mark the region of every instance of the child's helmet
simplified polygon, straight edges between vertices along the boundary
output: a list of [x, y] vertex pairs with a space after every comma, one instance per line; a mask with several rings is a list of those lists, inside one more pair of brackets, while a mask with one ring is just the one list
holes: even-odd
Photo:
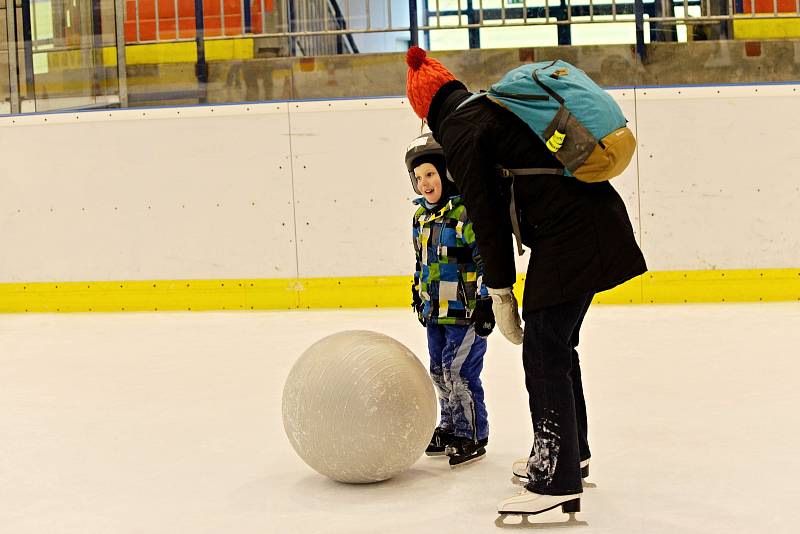
[[[408, 148], [405, 157], [405, 162], [409, 175], [413, 189], [417, 194], [421, 194], [417, 186], [417, 181], [414, 172], [414, 168], [419, 165], [418, 160], [437, 157], [444, 161], [444, 151], [440, 144], [435, 140], [430, 132], [427, 132], [414, 139]], [[454, 182], [448, 170], [445, 177], [450, 181]]]

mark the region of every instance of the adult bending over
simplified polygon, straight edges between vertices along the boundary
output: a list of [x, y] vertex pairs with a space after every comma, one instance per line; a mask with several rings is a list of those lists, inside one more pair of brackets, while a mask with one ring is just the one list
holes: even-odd
[[[484, 281], [492, 298], [498, 329], [513, 343], [523, 345], [523, 363], [534, 432], [534, 441], [527, 464], [525, 492], [500, 502], [498, 512], [538, 513], [562, 505], [565, 511], [578, 511], [582, 489], [582, 474], [587, 474], [590, 451], [587, 438], [587, 420], [577, 348], [581, 324], [595, 293], [611, 288], [647, 271], [645, 261], [635, 241], [630, 221], [621, 197], [608, 182], [589, 184], [567, 176], [547, 174], [516, 177], [513, 188], [498, 169], [564, 168], [535, 133], [513, 113], [483, 97], [462, 104], [472, 95], [445, 67], [414, 46], [408, 53], [407, 95], [416, 114], [427, 122], [435, 138], [443, 147], [448, 166], [472, 220], [477, 243], [484, 262]], [[532, 251], [525, 281], [523, 306], [524, 334], [512, 288], [516, 277], [509, 202], [514, 194], [522, 242]]]

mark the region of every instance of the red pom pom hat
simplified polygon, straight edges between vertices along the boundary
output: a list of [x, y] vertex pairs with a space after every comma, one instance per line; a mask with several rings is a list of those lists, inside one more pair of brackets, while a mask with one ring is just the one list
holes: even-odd
[[408, 65], [407, 78], [407, 96], [412, 107], [419, 118], [426, 119], [431, 102], [437, 91], [446, 83], [456, 79], [454, 75], [436, 60], [427, 56], [425, 50], [413, 45], [407, 52], [406, 61]]

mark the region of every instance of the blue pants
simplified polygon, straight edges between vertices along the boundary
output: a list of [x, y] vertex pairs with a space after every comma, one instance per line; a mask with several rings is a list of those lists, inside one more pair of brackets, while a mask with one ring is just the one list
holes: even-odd
[[480, 375], [487, 344], [486, 339], [476, 335], [473, 326], [441, 325], [429, 325], [427, 327], [428, 346], [430, 357], [430, 373], [437, 390], [440, 402], [441, 414], [440, 426], [460, 437], [478, 440], [488, 437], [488, 421]]

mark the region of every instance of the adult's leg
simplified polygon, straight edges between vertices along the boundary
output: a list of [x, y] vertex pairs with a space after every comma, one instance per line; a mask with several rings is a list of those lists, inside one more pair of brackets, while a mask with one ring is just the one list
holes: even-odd
[[570, 340], [570, 344], [572, 348], [572, 367], [570, 375], [572, 383], [573, 394], [575, 405], [577, 427], [579, 460], [582, 462], [589, 459], [591, 455], [588, 440], [588, 429], [586, 403], [583, 390], [579, 356], [576, 348], [579, 344], [579, 334], [582, 323], [592, 301], [594, 294], [590, 294], [586, 299], [583, 310], [573, 332]]
[[535, 493], [550, 495], [564, 495], [582, 492], [580, 472], [579, 434], [573, 385], [573, 335], [586, 312], [587, 294], [568, 302], [526, 313], [523, 346], [523, 361], [534, 432], [534, 442], [528, 466], [529, 481], [526, 488]]

